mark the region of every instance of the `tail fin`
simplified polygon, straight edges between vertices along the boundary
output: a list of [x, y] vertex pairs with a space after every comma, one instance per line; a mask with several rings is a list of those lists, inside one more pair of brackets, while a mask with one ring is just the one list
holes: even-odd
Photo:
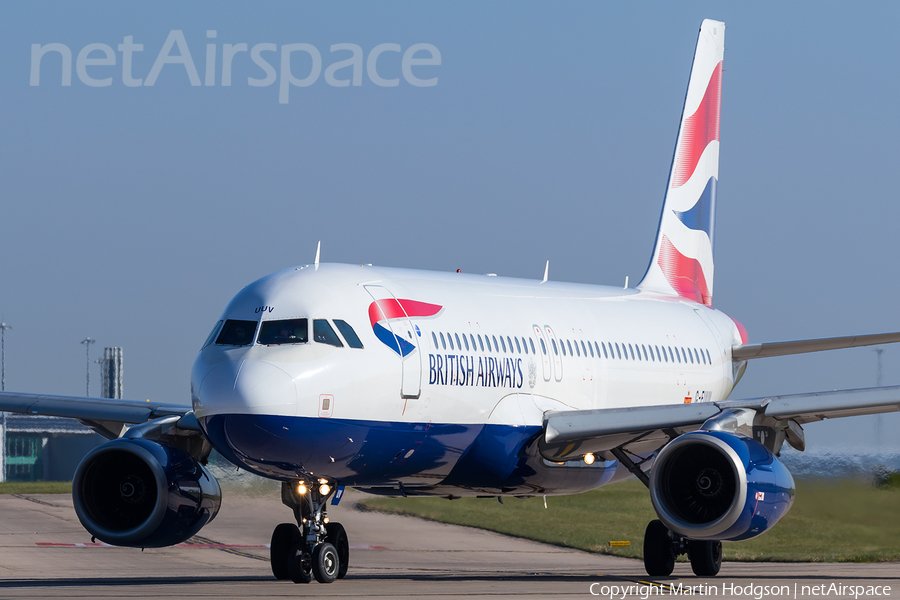
[[713, 281], [713, 241], [718, 170], [721, 87], [725, 24], [718, 21], [704, 20], [701, 25], [665, 197], [655, 246], [650, 264], [638, 288], [644, 290], [677, 295], [710, 306], [712, 301]]

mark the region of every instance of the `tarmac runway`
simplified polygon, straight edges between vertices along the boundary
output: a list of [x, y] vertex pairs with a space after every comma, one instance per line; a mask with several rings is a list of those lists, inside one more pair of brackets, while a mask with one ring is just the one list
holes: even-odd
[[[718, 578], [700, 579], [693, 576], [688, 563], [678, 563], [673, 577], [648, 579], [641, 562], [565, 549], [472, 529], [434, 523], [412, 518], [358, 511], [355, 502], [360, 496], [347, 494], [340, 506], [330, 508], [329, 517], [344, 524], [351, 542], [351, 562], [348, 577], [329, 585], [314, 583], [299, 585], [273, 579], [269, 568], [267, 543], [276, 524], [291, 521], [291, 512], [274, 495], [262, 497], [226, 496], [219, 516], [190, 543], [163, 549], [126, 549], [94, 544], [75, 516], [70, 495], [0, 496], [0, 598], [213, 598], [330, 597], [353, 598], [564, 598], [670, 596], [694, 586], [695, 596], [744, 599], [817, 597], [900, 598], [900, 563], [851, 564], [725, 563]], [[836, 586], [862, 586], [863, 594]]]

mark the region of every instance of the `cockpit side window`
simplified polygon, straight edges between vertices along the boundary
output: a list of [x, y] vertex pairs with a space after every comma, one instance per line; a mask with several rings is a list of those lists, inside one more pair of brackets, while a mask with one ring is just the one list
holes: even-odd
[[340, 340], [327, 320], [323, 319], [314, 319], [314, 330], [313, 334], [315, 342], [330, 345], [337, 347], [343, 347], [343, 344]]
[[268, 345], [308, 343], [308, 320], [305, 318], [292, 319], [271, 321], [264, 321], [261, 326], [257, 341], [259, 344]]
[[201, 349], [206, 347], [213, 343], [217, 336], [224, 321], [220, 319], [215, 325], [211, 332], [204, 343]]
[[230, 319], [225, 321], [221, 331], [218, 336], [215, 343], [218, 345], [223, 345], [242, 346], [251, 344], [256, 331], [257, 321], [237, 320]]
[[364, 346], [352, 327], [346, 321], [342, 320], [334, 319], [334, 323], [351, 348], [362, 349]]

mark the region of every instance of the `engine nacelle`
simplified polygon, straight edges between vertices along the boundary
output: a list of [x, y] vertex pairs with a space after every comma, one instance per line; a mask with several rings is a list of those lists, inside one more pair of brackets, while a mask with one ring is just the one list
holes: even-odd
[[758, 536], [774, 525], [791, 507], [795, 493], [793, 478], [787, 468], [765, 447], [749, 438], [719, 431], [694, 431], [678, 437], [661, 450], [652, 469], [650, 484], [651, 500], [660, 520], [671, 530], [690, 539], [703, 540], [743, 540]]
[[76, 470], [73, 482], [73, 497], [76, 513], [84, 528], [97, 538], [111, 545], [147, 548], [169, 546], [183, 542], [213, 520], [221, 505], [221, 491], [218, 482], [205, 468], [185, 452], [173, 446], [148, 440], [121, 438], [98, 446], [85, 457]]

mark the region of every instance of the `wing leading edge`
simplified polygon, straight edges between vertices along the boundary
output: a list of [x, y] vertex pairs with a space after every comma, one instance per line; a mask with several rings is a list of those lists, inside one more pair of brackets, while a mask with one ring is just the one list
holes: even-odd
[[732, 360], [744, 360], [797, 354], [829, 350], [859, 347], [900, 342], [900, 332], [886, 333], [802, 340], [739, 345], [732, 348]]
[[31, 415], [39, 415], [75, 418], [102, 435], [111, 439], [121, 436], [126, 424], [140, 424], [160, 417], [171, 416], [183, 417], [179, 420], [178, 427], [191, 430], [197, 429], [196, 420], [186, 417], [193, 414], [191, 407], [173, 404], [145, 402], [128, 400], [18, 393], [12, 392], [0, 392], [0, 410]]
[[556, 411], [546, 413], [544, 420], [544, 435], [540, 442], [541, 453], [546, 459], [554, 461], [578, 460], [589, 453], [612, 459], [621, 450], [636, 456], [654, 452], [682, 433], [702, 428], [720, 428], [724, 417], [735, 421], [734, 427], [742, 433], [760, 441], [777, 454], [784, 440], [801, 450], [804, 445], [801, 424], [827, 419], [900, 411], [900, 386], [799, 394], [705, 403], [575, 411]]

